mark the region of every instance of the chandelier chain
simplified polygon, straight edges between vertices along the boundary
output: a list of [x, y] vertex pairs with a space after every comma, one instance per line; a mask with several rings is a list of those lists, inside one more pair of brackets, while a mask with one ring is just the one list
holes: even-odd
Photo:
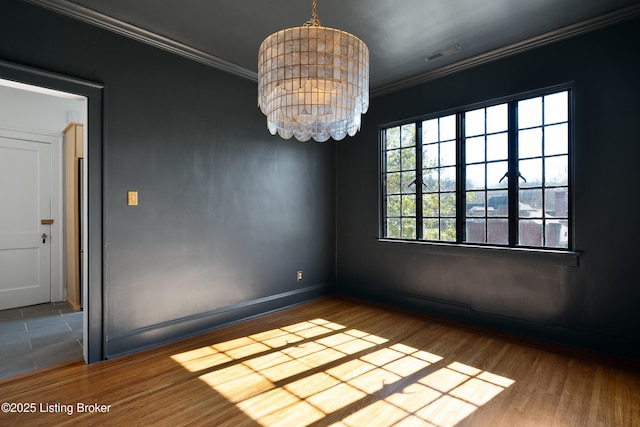
[[320, 21], [320, 19], [317, 13], [316, 6], [317, 6], [316, 1], [317, 0], [312, 0], [312, 18], [305, 22], [304, 26], [310, 26], [317, 27], [321, 26]]

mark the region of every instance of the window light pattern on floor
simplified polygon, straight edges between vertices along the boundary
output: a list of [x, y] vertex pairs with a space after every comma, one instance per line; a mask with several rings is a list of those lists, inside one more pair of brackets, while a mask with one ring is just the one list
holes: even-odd
[[[191, 372], [200, 374], [199, 378], [262, 426], [331, 425], [342, 426], [383, 425], [388, 426], [421, 425], [443, 427], [455, 425], [511, 385], [513, 380], [457, 362], [447, 363], [442, 357], [399, 342], [391, 342], [385, 338], [322, 319], [315, 319], [173, 355], [172, 359]], [[334, 420], [331, 415], [341, 410], [346, 417]]]

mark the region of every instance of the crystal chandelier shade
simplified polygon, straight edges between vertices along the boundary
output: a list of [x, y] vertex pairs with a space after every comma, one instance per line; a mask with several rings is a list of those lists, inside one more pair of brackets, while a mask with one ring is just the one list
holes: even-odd
[[258, 58], [258, 105], [267, 118], [267, 126], [271, 134], [278, 134], [286, 140], [293, 136], [300, 141], [306, 141], [312, 138], [320, 143], [326, 141], [331, 137], [335, 140], [341, 140], [347, 135], [354, 136], [360, 128], [361, 117], [369, 108], [369, 54], [367, 46], [358, 38], [344, 31], [320, 26], [315, 10], [315, 0], [313, 4], [314, 17], [304, 26], [285, 29], [268, 36], [260, 46]]

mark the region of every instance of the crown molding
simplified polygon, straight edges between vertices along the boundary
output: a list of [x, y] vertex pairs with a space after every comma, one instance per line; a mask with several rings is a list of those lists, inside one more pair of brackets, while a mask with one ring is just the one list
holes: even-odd
[[557, 29], [529, 39], [493, 50], [420, 74], [372, 89], [371, 96], [373, 98], [413, 86], [486, 63], [549, 44], [612, 25], [640, 15], [640, 4], [635, 4], [610, 13]]
[[[554, 30], [532, 38], [493, 50], [417, 75], [371, 89], [371, 98], [376, 97], [423, 83], [486, 63], [542, 46], [612, 25], [640, 15], [640, 3], [619, 10]], [[257, 82], [257, 72], [240, 66], [210, 54], [149, 31], [77, 4], [67, 0], [23, 0], [113, 32], [204, 64], [212, 67]]]
[[66, 0], [23, 0], [23, 1], [37, 5], [90, 24], [167, 51], [204, 64], [212, 67], [250, 80], [257, 81], [257, 72], [245, 68], [223, 59], [168, 38], [117, 19], [77, 4]]

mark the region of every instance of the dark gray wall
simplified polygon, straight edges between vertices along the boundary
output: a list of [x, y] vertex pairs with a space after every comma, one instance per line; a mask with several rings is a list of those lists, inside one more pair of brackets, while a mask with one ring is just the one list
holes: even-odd
[[[103, 156], [102, 175], [104, 184], [103, 289], [97, 277], [90, 278], [89, 288], [103, 291], [104, 357], [113, 356], [290, 305], [326, 293], [333, 281], [335, 269], [335, 153], [334, 145], [284, 141], [267, 133], [265, 118], [256, 106], [257, 84], [18, 0], [3, 0], [0, 9], [0, 60], [103, 84]], [[126, 206], [127, 190], [139, 191], [139, 207]], [[296, 283], [296, 270], [304, 270], [304, 281]]]
[[[638, 161], [640, 154], [638, 123], [640, 116], [640, 66], [637, 43], [640, 38], [640, 19], [621, 24], [496, 61], [372, 100], [371, 109], [364, 118], [362, 131], [352, 143], [339, 145], [337, 167], [338, 291], [390, 303], [458, 320], [640, 360], [640, 284], [637, 265], [638, 225]], [[577, 267], [571, 257], [551, 257], [419, 244], [385, 243], [378, 241], [379, 215], [378, 125], [569, 82], [573, 82], [575, 98], [575, 248], [580, 254]]]
[[[359, 136], [338, 145], [337, 169], [334, 144], [284, 142], [267, 134], [264, 118], [256, 107], [256, 84], [17, 0], [3, 0], [0, 9], [0, 60], [7, 61], [103, 84], [103, 162], [90, 170], [104, 181], [104, 222], [102, 276], [90, 278], [90, 290], [104, 293], [104, 313], [89, 313], [104, 323], [104, 356], [113, 356], [296, 303], [326, 292], [334, 279], [337, 225], [337, 278], [340, 291], [491, 327], [638, 359], [640, 313], [636, 307], [640, 294], [634, 259], [638, 230], [635, 225], [637, 175], [640, 72], [634, 41], [640, 37], [637, 20], [514, 56], [373, 100]], [[578, 267], [561, 257], [512, 256], [493, 252], [378, 242], [378, 153], [377, 130], [381, 124], [566, 82], [575, 83], [575, 242], [580, 255]], [[126, 207], [126, 190], [139, 190], [140, 207]], [[295, 283], [295, 270], [305, 271], [303, 284]], [[102, 227], [100, 212], [89, 214]]]

